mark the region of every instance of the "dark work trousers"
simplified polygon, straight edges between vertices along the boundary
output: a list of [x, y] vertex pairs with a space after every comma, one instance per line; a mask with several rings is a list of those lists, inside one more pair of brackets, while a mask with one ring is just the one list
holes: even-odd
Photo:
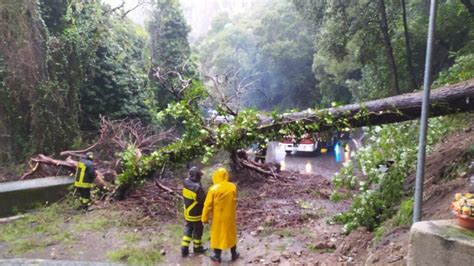
[[91, 188], [84, 188], [76, 187], [76, 193], [78, 194], [82, 207], [83, 208], [87, 209], [87, 208], [90, 204], [91, 193]]
[[201, 240], [203, 232], [203, 225], [201, 221], [191, 222], [186, 220], [186, 224], [184, 230], [184, 234], [181, 246], [184, 248], [188, 248], [190, 244], [191, 241], [193, 241], [193, 245], [194, 249], [198, 248], [202, 246], [202, 242]]
[[[221, 256], [222, 250], [220, 249], [214, 249], [213, 248], [214, 252], [216, 258], [221, 258]], [[231, 251], [232, 258], [234, 258], [237, 254], [236, 250], [236, 246], [235, 246], [230, 249]]]

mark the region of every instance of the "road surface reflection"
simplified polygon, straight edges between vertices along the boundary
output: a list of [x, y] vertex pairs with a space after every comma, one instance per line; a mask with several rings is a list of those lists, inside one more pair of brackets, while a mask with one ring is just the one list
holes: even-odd
[[319, 152], [306, 153], [300, 152], [288, 155], [278, 146], [278, 142], [269, 143], [267, 155], [267, 161], [272, 162], [280, 162], [282, 170], [291, 170], [298, 171], [302, 173], [313, 174], [319, 174], [328, 178], [334, 175], [343, 165], [351, 160], [351, 153], [356, 150], [356, 146], [353, 141], [349, 141], [348, 144], [343, 145], [337, 144], [323, 153]]

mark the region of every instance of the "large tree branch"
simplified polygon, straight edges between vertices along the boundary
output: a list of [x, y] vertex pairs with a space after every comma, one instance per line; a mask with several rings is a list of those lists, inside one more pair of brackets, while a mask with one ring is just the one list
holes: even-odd
[[[422, 91], [357, 104], [346, 105], [341, 107], [325, 109], [317, 111], [311, 111], [313, 110], [284, 114], [282, 120], [274, 122], [272, 118], [265, 115], [260, 116], [259, 130], [265, 131], [277, 129], [289, 124], [298, 122], [306, 124], [315, 123], [319, 124], [319, 130], [327, 130], [335, 127], [334, 122], [343, 119], [347, 122], [348, 126], [356, 127], [394, 123], [399, 122], [417, 119], [421, 115], [422, 95]], [[474, 78], [457, 84], [445, 86], [441, 88], [431, 91], [430, 102], [430, 117], [441, 116], [461, 112], [474, 111]], [[326, 114], [330, 114], [334, 118], [330, 121], [325, 121]]]

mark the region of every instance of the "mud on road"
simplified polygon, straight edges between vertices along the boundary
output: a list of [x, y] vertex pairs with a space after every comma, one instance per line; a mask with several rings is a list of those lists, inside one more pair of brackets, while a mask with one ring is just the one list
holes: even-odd
[[[329, 179], [319, 175], [303, 174], [292, 171], [284, 171], [282, 180], [271, 180], [253, 183], [243, 183], [238, 186], [238, 208], [237, 212], [239, 233], [237, 246], [242, 258], [231, 264], [238, 265], [258, 264], [263, 265], [315, 265], [315, 263], [330, 265], [345, 263], [364, 264], [367, 254], [367, 248], [371, 242], [372, 234], [363, 230], [358, 230], [347, 236], [341, 233], [341, 225], [333, 225], [329, 223], [332, 216], [349, 208], [350, 200], [344, 200], [336, 203], [329, 200], [331, 189]], [[153, 214], [154, 219], [160, 220], [160, 227], [166, 230], [171, 224], [182, 227], [182, 220], [179, 207], [167, 206], [170, 201], [159, 203], [162, 199], [155, 198], [155, 203], [143, 201], [152, 197], [146, 196], [146, 187], [136, 192], [141, 196], [142, 202], [130, 201], [126, 204], [128, 209], [140, 209], [141, 213]], [[167, 250], [163, 263], [168, 264], [182, 264], [186, 265], [205, 264], [210, 264], [210, 260], [205, 256], [191, 256], [185, 259], [180, 258], [179, 238], [173, 244], [162, 247]], [[169, 187], [181, 187], [175, 180], [167, 180], [164, 184]], [[230, 263], [230, 254], [223, 252], [223, 263]], [[208, 242], [210, 236], [206, 233], [203, 241]]]
[[[238, 214], [238, 249], [242, 257], [231, 265], [263, 264], [268, 265], [283, 265], [294, 264], [313, 265], [317, 263], [329, 265], [346, 262], [361, 264], [365, 261], [368, 246], [372, 238], [372, 234], [362, 230], [354, 232], [348, 236], [340, 234], [341, 226], [327, 224], [331, 216], [348, 208], [350, 201], [332, 202], [328, 199], [330, 192], [330, 183], [326, 177], [315, 175], [308, 175], [295, 172], [283, 172], [284, 179], [239, 185]], [[159, 252], [161, 257], [160, 263], [166, 265], [211, 265], [208, 256], [191, 256], [184, 259], [180, 257], [180, 247], [183, 225], [181, 214], [181, 202], [177, 197], [159, 190], [154, 183], [150, 182], [135, 192], [125, 201], [97, 204], [93, 210], [85, 214], [65, 208], [56, 208], [61, 212], [54, 218], [56, 230], [42, 231], [33, 230], [32, 235], [22, 234], [20, 247], [16, 241], [0, 241], [0, 259], [13, 258], [32, 258], [66, 260], [109, 261], [118, 256], [126, 261], [128, 255], [119, 256], [120, 252], [137, 249], [141, 252], [145, 250]], [[162, 181], [167, 186], [178, 190], [181, 186], [178, 179]], [[223, 252], [223, 265], [229, 264], [230, 254]], [[208, 247], [209, 229], [207, 225], [203, 240]], [[21, 226], [34, 227], [37, 223], [25, 224]], [[24, 243], [37, 243], [33, 247]], [[12, 230], [17, 224], [12, 224]]]

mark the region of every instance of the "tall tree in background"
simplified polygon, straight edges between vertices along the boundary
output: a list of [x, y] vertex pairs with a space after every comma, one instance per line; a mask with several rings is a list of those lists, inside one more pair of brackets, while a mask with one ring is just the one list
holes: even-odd
[[[393, 94], [408, 92], [418, 88], [418, 82], [422, 76], [426, 41], [429, 1], [386, 1], [382, 0], [372, 1], [303, 1], [293, 0], [294, 6], [312, 23], [315, 33], [315, 51], [313, 70], [322, 92], [322, 101], [326, 103], [336, 99], [341, 91], [349, 92], [355, 101], [361, 101], [383, 97]], [[473, 17], [469, 13], [469, 4], [465, 1], [445, 1], [439, 1], [436, 37], [433, 62], [433, 72], [436, 78], [437, 73], [451, 66], [456, 56], [472, 53], [472, 41]]]
[[[186, 23], [185, 19], [180, 8], [179, 0], [155, 0], [151, 20], [148, 25], [148, 29], [151, 41], [151, 48], [152, 66], [154, 69], [159, 68], [162, 75], [171, 71], [176, 71], [187, 77], [193, 77], [195, 74], [195, 69], [191, 57], [191, 50], [187, 38], [190, 31], [190, 27]], [[170, 88], [176, 86], [179, 82], [176, 77], [173, 79], [167, 79], [167, 81], [156, 81], [155, 98], [159, 109], [165, 107], [172, 97], [168, 90]]]
[[[280, 1], [276, 3], [270, 1], [265, 5], [253, 8], [253, 10], [241, 15], [231, 17], [226, 14], [219, 15], [213, 22], [211, 30], [207, 36], [201, 41], [197, 47], [203, 71], [211, 75], [224, 75], [238, 81], [255, 81], [248, 87], [242, 99], [244, 106], [267, 110], [291, 108], [302, 108], [315, 107], [319, 102], [319, 92], [311, 68], [314, 51], [313, 36], [309, 26], [299, 15], [291, 4], [285, 1]], [[229, 93], [234, 92], [235, 84], [230, 84], [226, 88]]]
[[418, 83], [417, 78], [413, 64], [413, 55], [410, 38], [409, 28], [408, 26], [406, 1], [405, 0], [401, 0], [402, 15], [403, 23], [403, 28], [405, 39], [406, 54], [407, 66], [407, 70], [410, 76], [410, 80], [412, 89], [416, 89], [419, 87]]
[[385, 0], [378, 0], [378, 6], [380, 29], [385, 50], [386, 57], [389, 70], [389, 73], [391, 77], [391, 83], [392, 95], [396, 95], [400, 94], [399, 81], [399, 77], [396, 63], [389, 33], [389, 29], [385, 5]]
[[148, 46], [146, 32], [126, 18], [116, 15], [110, 14], [111, 10], [106, 6], [93, 1], [87, 4], [78, 5], [71, 11], [75, 21], [75, 26], [70, 29], [69, 40], [77, 38], [81, 41], [75, 44], [83, 78], [80, 87], [81, 116], [80, 121], [82, 130], [90, 130], [96, 128], [99, 122], [99, 116], [103, 115], [113, 119], [119, 119], [128, 117], [148, 120], [149, 115], [146, 102], [149, 97], [147, 82], [147, 70], [148, 64], [145, 59]]
[[25, 0], [15, 1], [6, 0], [0, 6], [0, 35], [3, 39], [0, 43], [0, 55], [4, 62], [3, 80], [0, 87], [0, 111], [4, 135], [9, 137], [3, 139], [2, 147], [6, 147], [10, 151], [8, 156], [1, 156], [5, 159], [20, 160], [26, 155], [33, 152], [50, 153], [66, 147], [71, 144], [78, 132], [77, 115], [77, 88], [71, 87], [65, 81], [61, 79], [56, 71], [54, 60], [55, 53], [54, 49], [49, 49], [48, 45], [54, 41], [44, 24], [37, 2]]
[[32, 1], [28, 0], [14, 1], [6, 0], [0, 6], [0, 80], [0, 144], [2, 148], [0, 154], [0, 160], [18, 161], [33, 153], [52, 153], [68, 148], [77, 141], [80, 134], [79, 121], [82, 130], [95, 129], [100, 114], [113, 118], [138, 117], [147, 119], [149, 115], [145, 101], [148, 97], [147, 74], [148, 64], [145, 58], [147, 43], [146, 33], [127, 19], [115, 13], [113, 9], [96, 0], [83, 1], [51, 0]]

